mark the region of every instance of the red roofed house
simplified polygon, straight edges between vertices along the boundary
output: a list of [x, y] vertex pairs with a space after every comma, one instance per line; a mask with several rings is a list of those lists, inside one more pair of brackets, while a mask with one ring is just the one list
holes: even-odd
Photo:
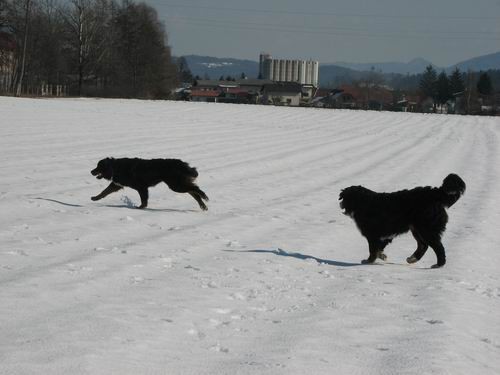
[[[241, 103], [251, 103], [256, 104], [260, 89], [259, 84], [252, 81], [246, 82], [248, 80], [234, 81], [200, 80], [198, 80], [191, 89], [191, 100], [201, 102]], [[260, 83], [261, 87], [264, 83]]]
[[342, 85], [340, 88], [344, 94], [350, 94], [354, 99], [357, 108], [373, 110], [385, 110], [391, 108], [394, 100], [392, 91], [384, 87], [376, 86]]
[[221, 93], [222, 92], [218, 89], [206, 89], [193, 87], [191, 90], [191, 100], [197, 102], [218, 102], [218, 98], [220, 97]]
[[221, 102], [220, 98], [224, 97], [224, 92], [231, 88], [238, 88], [238, 86], [235, 82], [231, 81], [202, 80], [197, 80], [191, 90], [191, 100], [201, 102]]

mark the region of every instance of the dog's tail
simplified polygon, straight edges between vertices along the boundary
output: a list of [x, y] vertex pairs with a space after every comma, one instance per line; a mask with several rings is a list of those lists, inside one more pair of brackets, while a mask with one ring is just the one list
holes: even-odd
[[459, 198], [463, 195], [466, 189], [466, 184], [458, 175], [454, 174], [449, 174], [443, 181], [442, 186], [439, 188], [443, 194], [442, 195], [442, 202], [446, 207], [450, 207], [457, 202]]
[[186, 162], [187, 171], [187, 175], [193, 180], [197, 178], [198, 177], [198, 173], [197, 168], [189, 166]]
[[191, 167], [188, 163], [178, 159], [174, 159], [178, 166], [178, 169], [176, 169], [190, 181], [193, 182], [198, 176], [198, 172], [196, 168], [195, 167]]

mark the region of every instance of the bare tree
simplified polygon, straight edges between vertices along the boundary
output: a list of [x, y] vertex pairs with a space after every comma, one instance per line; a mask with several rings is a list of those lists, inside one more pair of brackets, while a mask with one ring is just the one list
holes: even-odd
[[177, 80], [177, 68], [172, 61], [163, 24], [159, 21], [155, 10], [143, 3], [137, 5], [130, 0], [125, 0], [120, 6], [113, 0], [67, 0], [64, 6], [60, 6], [57, 0], [0, 0], [0, 27], [8, 26], [8, 33], [2, 36], [5, 45], [8, 41], [8, 52], [4, 53], [0, 58], [3, 62], [5, 54], [9, 60], [9, 71], [12, 77], [2, 82], [9, 84], [8, 90], [18, 95], [27, 88], [33, 94], [39, 93], [41, 85], [66, 84], [73, 82], [75, 88], [74, 92], [81, 96], [85, 94], [124, 97], [144, 97], [153, 98], [166, 97]]
[[369, 110], [370, 106], [370, 103], [372, 99], [373, 91], [375, 91], [384, 84], [384, 79], [382, 73], [378, 71], [377, 72], [373, 66], [370, 71], [364, 74], [363, 78], [354, 83], [358, 88], [363, 96], [364, 108]]
[[63, 16], [65, 21], [68, 46], [68, 52], [70, 57], [71, 65], [76, 72], [78, 78], [77, 91], [78, 95], [81, 96], [84, 79], [93, 73], [92, 69], [97, 65], [100, 58], [103, 54], [105, 35], [104, 29], [105, 27], [106, 3], [101, 1], [91, 0], [71, 0], [70, 7], [63, 10]]
[[7, 0], [0, 0], [0, 29], [2, 29], [4, 27], [8, 26], [7, 9]]
[[473, 71], [469, 70], [466, 76], [465, 83], [465, 106], [466, 114], [470, 114], [474, 110], [473, 106], [474, 107], [473, 103], [474, 103], [477, 96], [476, 89], [476, 83], [477, 79], [476, 75]]
[[119, 71], [122, 76], [119, 80], [124, 86], [124, 91], [128, 92], [128, 96], [156, 98], [167, 96], [177, 79], [177, 69], [171, 60], [170, 49], [166, 43], [167, 38], [163, 25], [159, 20], [155, 10], [143, 3], [137, 4], [130, 2], [125, 2], [123, 7], [119, 10], [114, 23], [117, 29], [117, 41], [115, 47], [119, 56]]
[[16, 96], [20, 96], [22, 91], [22, 87], [24, 76], [25, 70], [26, 58], [28, 38], [29, 25], [31, 0], [25, 0], [25, 5], [24, 28], [24, 34], [22, 50], [21, 63], [21, 68], [19, 78], [17, 83]]

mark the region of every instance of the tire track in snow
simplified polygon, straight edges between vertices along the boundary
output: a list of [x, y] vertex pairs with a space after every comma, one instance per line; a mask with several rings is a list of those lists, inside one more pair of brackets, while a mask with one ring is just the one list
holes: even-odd
[[[376, 148], [367, 150], [363, 147], [364, 152], [353, 157], [363, 167], [359, 171], [355, 169], [350, 174], [355, 176], [363, 173], [403, 152], [409, 152], [420, 144], [422, 140], [429, 139], [425, 134], [415, 140], [410, 137], [408, 137], [412, 144], [402, 144], [390, 152], [390, 154], [382, 153], [383, 157], [380, 159], [373, 158], [374, 152], [386, 150], [389, 145], [376, 142], [370, 142]], [[288, 194], [284, 199], [279, 190], [271, 191], [273, 196], [264, 198], [263, 201], [274, 202], [278, 199], [281, 205], [285, 205], [296, 200], [297, 197], [304, 197], [315, 192], [307, 184], [304, 186], [300, 184], [295, 186], [292, 194]], [[149, 235], [146, 241], [141, 237], [128, 237], [120, 242], [101, 246], [123, 248], [130, 243], [145, 243], [154, 242], [160, 239], [165, 234], [161, 233]], [[49, 233], [58, 230], [64, 232], [75, 226], [73, 220], [66, 223], [54, 222], [55, 227], [45, 224]], [[88, 223], [86, 226], [91, 232], [95, 232], [107, 222], [109, 221], [109, 217], [105, 216], [101, 218], [92, 217], [94, 221], [89, 227]], [[333, 183], [330, 176], [327, 174], [322, 177], [322, 181], [316, 186], [328, 186], [335, 185], [337, 181], [344, 181], [348, 176], [337, 175]], [[249, 213], [259, 210], [262, 203], [258, 201], [242, 207], [238, 207], [238, 211]], [[92, 252], [82, 255], [70, 256], [61, 263], [73, 263], [92, 256]], [[279, 174], [280, 170], [271, 169], [257, 175], [257, 179], [261, 180], [267, 176]], [[227, 220], [233, 220], [236, 212], [230, 212], [217, 218], [217, 222]], [[296, 161], [294, 166], [299, 166], [307, 164], [312, 161], [304, 157], [306, 154], [302, 153], [301, 163], [297, 164]], [[202, 218], [190, 227], [198, 227], [203, 224], [206, 218]], [[363, 160], [364, 155], [372, 155], [370, 163]], [[30, 272], [36, 273], [47, 270], [46, 266], [42, 269], [34, 269]], [[325, 154], [321, 154], [317, 159], [313, 159], [314, 162], [324, 159]], [[309, 169], [309, 173], [313, 175], [321, 175], [320, 173], [316, 173], [314, 169]], [[297, 154], [296, 150], [291, 150], [288, 155], [292, 156]], [[325, 169], [324, 165], [320, 165], [316, 168], [321, 171]], [[285, 169], [281, 169], [281, 173], [290, 173]], [[44, 239], [44, 233], [37, 234]], [[149, 213], [138, 216], [139, 221], [141, 216], [149, 215]], [[352, 145], [348, 145], [345, 149], [350, 149]], [[60, 266], [60, 262], [56, 262], [56, 267]], [[391, 143], [399, 143], [397, 140]], [[281, 177], [276, 180], [282, 180]], [[226, 183], [223, 180], [221, 184]]]
[[[335, 164], [337, 147], [329, 159], [326, 144], [322, 150], [313, 150], [322, 137], [306, 136], [301, 141], [311, 144], [312, 151], [305, 150], [294, 157], [294, 147], [300, 147], [300, 136], [289, 143], [291, 152], [279, 155], [280, 161], [250, 171], [252, 180], [265, 182], [259, 189], [250, 190], [234, 210], [234, 202], [216, 199], [213, 215], [171, 215], [172, 220], [191, 224], [169, 234], [160, 233], [142, 246], [130, 245], [127, 258], [116, 260], [115, 254], [100, 253], [73, 263], [76, 268], [91, 259], [94, 264], [103, 264], [85, 286], [85, 276], [76, 274], [74, 279], [59, 279], [55, 273], [58, 268], [49, 268], [19, 281], [18, 287], [26, 286], [29, 291], [37, 291], [35, 284], [45, 291], [43, 296], [33, 295], [35, 303], [57, 299], [57, 306], [46, 305], [39, 311], [53, 323], [58, 315], [68, 317], [46, 342], [69, 342], [63, 331], [78, 332], [85, 322], [71, 322], [72, 317], [81, 316], [88, 319], [93, 329], [107, 322], [112, 326], [93, 340], [95, 350], [87, 346], [80, 349], [90, 351], [96, 368], [110, 364], [99, 352], [119, 353], [116, 358], [128, 357], [123, 366], [140, 369], [140, 363], [148, 363], [152, 369], [159, 368], [158, 357], [168, 358], [162, 369], [178, 369], [241, 373], [301, 373], [315, 369], [327, 373], [333, 368], [351, 373], [390, 372], [433, 369], [415, 359], [410, 359], [411, 369], [398, 367], [408, 355], [407, 349], [412, 346], [418, 355], [426, 355], [437, 342], [426, 327], [442, 332], [448, 322], [440, 323], [431, 308], [445, 306], [440, 299], [428, 301], [412, 297], [403, 286], [414, 288], [424, 297], [430, 298], [438, 292], [424, 289], [431, 283], [429, 275], [444, 283], [455, 270], [446, 268], [440, 274], [394, 266], [352, 267], [347, 269], [286, 257], [256, 255], [252, 258], [216, 253], [218, 260], [214, 261], [214, 250], [224, 247], [224, 243], [268, 242], [290, 237], [290, 243], [296, 243], [297, 230], [319, 211], [318, 224], [322, 221], [323, 204], [336, 209], [337, 188], [349, 179], [388, 188], [408, 182], [408, 170], [420, 176], [428, 170], [443, 179], [441, 175], [461, 152], [457, 149], [437, 161], [424, 157], [427, 152], [440, 154], [448, 148], [446, 141], [454, 132], [448, 124], [425, 125], [425, 117], [419, 117], [425, 130], [419, 142], [414, 137], [421, 131], [402, 126], [380, 135], [381, 144], [365, 142], [358, 148], [342, 148], [350, 154], [339, 156], [347, 162]], [[72, 222], [95, 232], [109, 229], [117, 222], [112, 209], [92, 211], [100, 216]], [[321, 170], [336, 170], [331, 175], [323, 176], [312, 190], [306, 179], [298, 179], [293, 169], [286, 167], [295, 163], [305, 166], [316, 162], [318, 166], [307, 171], [316, 177]], [[179, 255], [180, 264], [173, 266], [170, 274], [162, 274], [156, 267], [160, 261], [149, 252], [161, 253], [174, 258], [173, 243], [191, 252]], [[135, 216], [129, 231], [141, 241], [150, 239], [149, 232], [144, 231], [145, 219], [154, 217], [150, 211]], [[155, 325], [166, 314], [146, 304], [155, 300], [175, 307], [167, 317], [174, 321], [165, 331]], [[30, 310], [24, 324], [39, 332], [48, 319]], [[112, 339], [124, 326], [138, 342], [120, 346]], [[207, 184], [227, 199], [234, 187], [224, 185], [224, 181], [212, 180]], [[293, 181], [290, 201], [283, 201], [275, 187]], [[179, 347], [192, 353], [189, 363], [171, 359], [171, 352], [183, 354]], [[208, 164], [225, 159], [215, 149], [207, 152]], [[401, 312], [401, 305], [412, 313], [407, 317], [394, 315], [387, 326], [387, 312]], [[334, 241], [348, 241], [349, 237], [338, 231], [339, 238], [334, 238], [325, 220], [325, 238], [332, 236]], [[268, 220], [275, 210], [283, 212], [284, 221]], [[304, 236], [303, 240], [310, 239], [312, 248], [329, 242]], [[322, 124], [316, 130], [333, 137], [336, 133]], [[49, 254], [60, 260], [64, 244]], [[229, 170], [226, 177], [239, 181], [237, 170]], [[393, 116], [388, 123], [408, 117], [414, 125], [414, 116]], [[423, 135], [434, 135], [437, 130], [440, 134], [435, 143]], [[367, 134], [359, 127], [352, 131], [361, 138]], [[370, 318], [382, 326], [369, 327], [366, 320]], [[113, 304], [125, 314], [113, 319], [112, 314], [117, 312]], [[380, 168], [392, 160], [395, 164], [386, 171]], [[261, 149], [264, 155], [270, 155], [274, 150], [270, 147]], [[389, 341], [403, 346], [399, 352], [395, 346], [387, 347]], [[249, 201], [251, 196], [262, 197], [262, 202]], [[176, 285], [185, 281], [190, 283], [176, 291]], [[59, 289], [61, 281], [69, 281], [66, 289]], [[246, 286], [241, 301], [237, 289]], [[190, 341], [187, 331], [191, 322], [193, 335]], [[23, 324], [10, 315], [9, 323]], [[392, 155], [384, 161], [384, 147]], [[227, 270], [219, 267], [241, 268], [240, 272]], [[188, 293], [192, 300], [181, 299], [182, 293]], [[297, 117], [295, 112], [282, 111], [292, 118]], [[167, 229], [171, 220], [159, 220]], [[474, 151], [470, 156], [482, 157], [482, 152]], [[312, 200], [316, 201], [311, 206], [298, 206]], [[132, 272], [140, 262], [143, 271]], [[3, 287], [4, 292], [13, 290], [10, 284]], [[84, 314], [69, 316], [63, 314], [75, 314], [81, 308]], [[322, 253], [311, 251], [311, 255], [322, 257]], [[72, 299], [73, 294], [80, 299], [81, 305]], [[165, 340], [165, 336], [172, 336], [175, 342]], [[17, 349], [13, 343], [7, 354]], [[138, 276], [131, 285], [130, 275]], [[43, 347], [30, 346], [43, 353]], [[428, 117], [429, 122], [435, 124], [435, 117]], [[233, 294], [233, 300], [226, 299], [227, 294]], [[311, 233], [321, 234], [321, 227]], [[385, 366], [381, 358], [390, 359]], [[414, 340], [405, 343], [405, 336]], [[375, 181], [377, 170], [381, 177]], [[188, 263], [192, 268], [181, 268]]]
[[[411, 148], [402, 153], [394, 152], [394, 155], [398, 155], [405, 162], [398, 165], [401, 167], [398, 169], [394, 169], [386, 174], [384, 174], [384, 182], [390, 185], [390, 181], [394, 180], [398, 177], [405, 174], [405, 168], [409, 167], [421, 161], [422, 158], [420, 154], [413, 154]], [[428, 142], [417, 142], [421, 147], [425, 146], [425, 143], [431, 143], [427, 148], [430, 151], [438, 150], [442, 147], [442, 143], [446, 140], [449, 130], [441, 134], [439, 143], [432, 145], [432, 142], [428, 141], [432, 139], [427, 134], [423, 135], [421, 139]], [[315, 317], [304, 317], [302, 313], [299, 310], [297, 318], [299, 321], [305, 319], [312, 324], [317, 321]], [[294, 339], [294, 343], [288, 346], [292, 348], [301, 345], [302, 342], [299, 338], [301, 334], [293, 334]], [[316, 298], [314, 303], [320, 304], [322, 300], [328, 300], [329, 291], [325, 294], [321, 294]], [[276, 337], [270, 337], [269, 342], [284, 340], [283, 339], [277, 340]], [[247, 348], [241, 351], [247, 353], [252, 348]], [[374, 357], [380, 353], [374, 350]], [[330, 233], [329, 236], [335, 236], [335, 233]], [[326, 287], [322, 287], [323, 290], [329, 290]], [[314, 311], [314, 313], [321, 313], [321, 309], [320, 311]], [[236, 364], [241, 366], [241, 361]], [[317, 242], [322, 243], [321, 238]], [[366, 275], [360, 277], [366, 279]], [[372, 361], [369, 358], [367, 362]], [[342, 177], [338, 177], [341, 181]], [[311, 314], [310, 310], [307, 314]]]

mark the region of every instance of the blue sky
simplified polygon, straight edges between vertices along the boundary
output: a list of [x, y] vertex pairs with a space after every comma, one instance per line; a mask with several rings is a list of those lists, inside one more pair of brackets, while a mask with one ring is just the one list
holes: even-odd
[[365, 62], [408, 61], [419, 56], [441, 66], [447, 66], [472, 57], [500, 51], [500, 0], [348, 0], [289, 0], [285, 1], [265, 0], [242, 1], [238, 0], [145, 0], [158, 10], [159, 17], [165, 24], [174, 56], [193, 54], [258, 60], [259, 53], [265, 51], [278, 58], [289, 58], [314, 59], [323, 62]]

